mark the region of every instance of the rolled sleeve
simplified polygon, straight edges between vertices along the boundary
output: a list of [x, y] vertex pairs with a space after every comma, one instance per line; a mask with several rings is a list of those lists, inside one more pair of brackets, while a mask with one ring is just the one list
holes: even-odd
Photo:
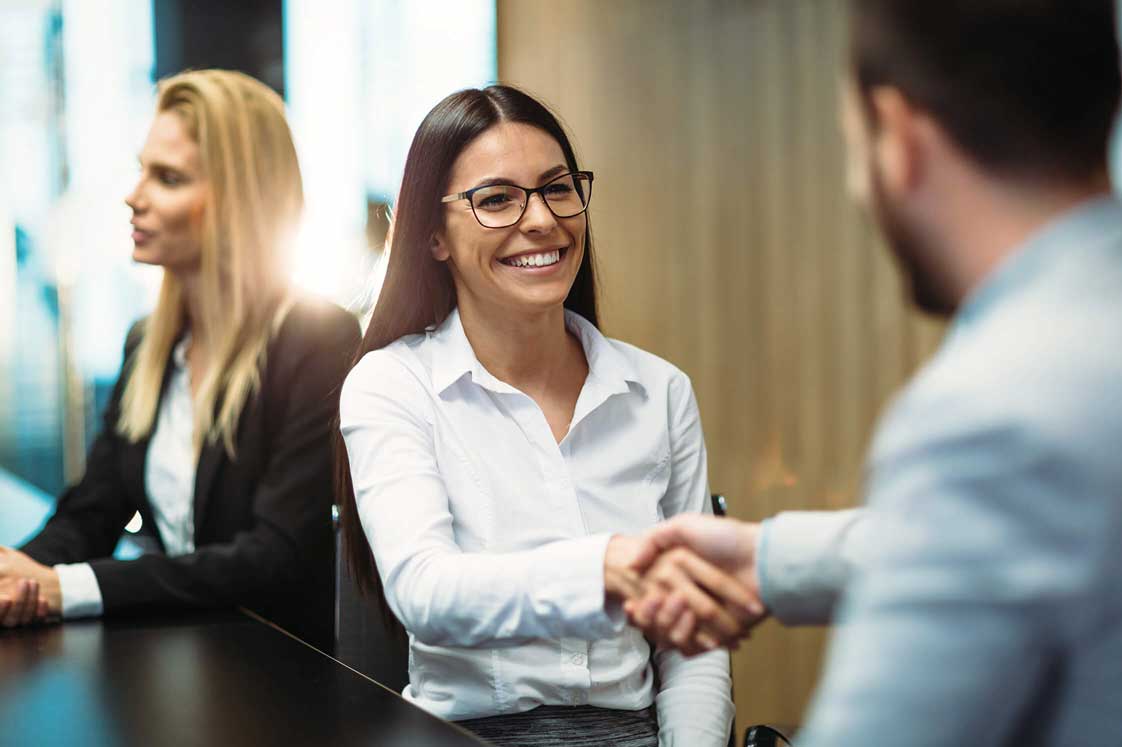
[[731, 687], [728, 652], [722, 649], [688, 658], [675, 651], [659, 650], [654, 656], [661, 683], [656, 702], [660, 727], [659, 734], [659, 747], [722, 747], [728, 743], [735, 709], [730, 697]]

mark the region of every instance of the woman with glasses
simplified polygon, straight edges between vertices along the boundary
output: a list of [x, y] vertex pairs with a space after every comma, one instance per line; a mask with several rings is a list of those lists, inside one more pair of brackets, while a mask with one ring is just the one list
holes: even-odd
[[[28, 623], [42, 613], [65, 618], [199, 608], [246, 606], [322, 645], [330, 645], [333, 624], [333, 532], [331, 524], [331, 442], [339, 388], [360, 337], [355, 317], [331, 304], [300, 298], [291, 286], [285, 255], [302, 210], [303, 196], [299, 166], [280, 97], [262, 83], [236, 72], [204, 70], [179, 74], [160, 82], [155, 117], [139, 157], [139, 181], [125, 200], [132, 212], [133, 260], [162, 268], [163, 276], [157, 307], [128, 334], [122, 371], [106, 409], [103, 429], [90, 450], [85, 477], [61, 496], [54, 515], [22, 551], [0, 550], [0, 592], [7, 579], [27, 579], [18, 605], [8, 605], [4, 624]], [[138, 513], [153, 551], [131, 560], [114, 559], [113, 551], [126, 525]], [[37, 593], [46, 608], [31, 609]]]
[[357, 583], [379, 594], [409, 634], [410, 668], [405, 697], [441, 717], [452, 719], [498, 745], [724, 745], [732, 716], [727, 650], [717, 649], [690, 659], [669, 651], [652, 652], [639, 631], [625, 627], [618, 604], [626, 594], [625, 568], [637, 542], [620, 533], [637, 532], [669, 515], [707, 510], [706, 450], [688, 377], [667, 362], [599, 333], [588, 208], [594, 175], [579, 168], [569, 140], [554, 116], [538, 100], [507, 86], [453, 93], [428, 113], [412, 142], [396, 207], [386, 279], [356, 364], [345, 382], [340, 407], [345, 450], [341, 504], [347, 551]]

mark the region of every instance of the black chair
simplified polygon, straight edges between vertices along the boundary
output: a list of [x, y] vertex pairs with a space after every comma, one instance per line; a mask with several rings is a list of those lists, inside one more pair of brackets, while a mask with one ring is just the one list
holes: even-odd
[[[727, 502], [725, 497], [721, 494], [715, 493], [711, 495], [711, 503], [713, 514], [717, 516], [727, 516]], [[735, 747], [736, 724], [734, 716], [728, 743], [728, 747]], [[729, 695], [734, 699], [734, 692]]]
[[746, 732], [743, 747], [780, 747], [783, 745], [793, 747], [793, 743], [788, 738], [785, 734], [777, 729], [764, 725], [758, 725], [749, 728]]
[[349, 573], [342, 552], [337, 508], [333, 507], [333, 522], [335, 527], [336, 559], [336, 593], [335, 656], [338, 660], [390, 689], [401, 692], [408, 683], [408, 643], [404, 635], [389, 631], [376, 601], [365, 598], [360, 594]]
[[[792, 745], [789, 739], [780, 731], [773, 727], [761, 724], [749, 727], [745, 734], [743, 747], [781, 747], [781, 739], [783, 745]], [[722, 494], [711, 494], [711, 504], [715, 516], [727, 516], [727, 500]], [[728, 747], [734, 747], [736, 730], [734, 721]]]

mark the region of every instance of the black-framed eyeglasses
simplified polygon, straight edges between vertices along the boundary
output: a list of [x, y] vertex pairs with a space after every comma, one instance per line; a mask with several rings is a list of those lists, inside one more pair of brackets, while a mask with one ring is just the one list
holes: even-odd
[[517, 224], [521, 219], [532, 196], [537, 193], [554, 216], [561, 218], [575, 217], [587, 210], [590, 201], [593, 176], [592, 171], [578, 171], [560, 175], [539, 187], [533, 189], [510, 184], [486, 185], [442, 197], [440, 202], [447, 203], [462, 199], [467, 199], [477, 220], [484, 228], [505, 228]]

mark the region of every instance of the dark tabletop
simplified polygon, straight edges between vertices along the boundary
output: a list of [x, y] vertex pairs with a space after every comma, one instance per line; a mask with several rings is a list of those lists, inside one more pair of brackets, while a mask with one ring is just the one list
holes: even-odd
[[90, 621], [16, 630], [0, 630], [0, 744], [4, 746], [86, 745], [93, 747], [169, 745], [375, 745], [419, 747], [477, 747], [483, 743], [454, 726], [420, 710], [392, 692], [264, 622], [239, 613], [212, 614], [123, 621]]

